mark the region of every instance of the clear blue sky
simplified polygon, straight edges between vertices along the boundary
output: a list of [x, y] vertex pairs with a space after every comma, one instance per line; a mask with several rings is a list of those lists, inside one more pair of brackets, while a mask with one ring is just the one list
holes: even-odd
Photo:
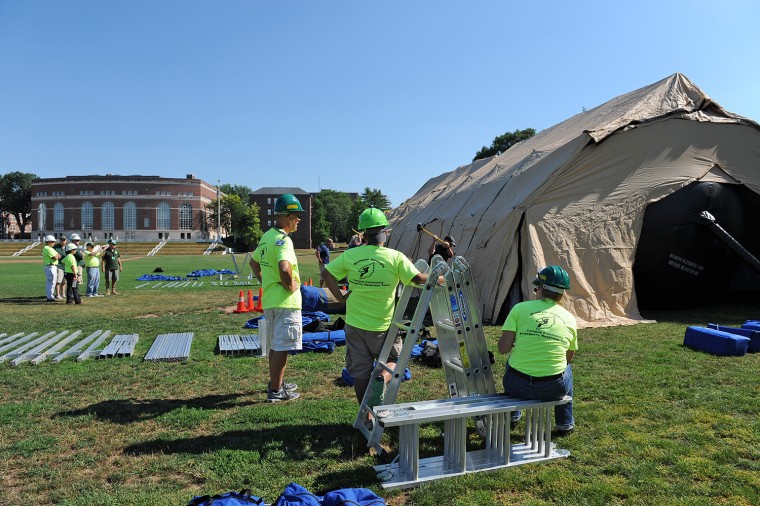
[[389, 0], [378, 2], [338, 1], [171, 0], [0, 0], [0, 172], [19, 170], [45, 177], [112, 173], [183, 177], [190, 172], [207, 181], [260, 186], [299, 186], [310, 192], [323, 188], [359, 192], [366, 186], [383, 190], [396, 206], [414, 194], [428, 179], [469, 162], [477, 150], [502, 133], [530, 127], [541, 130], [615, 97], [680, 71], [728, 110], [760, 121], [760, 1], [548, 1], [544, 2]]

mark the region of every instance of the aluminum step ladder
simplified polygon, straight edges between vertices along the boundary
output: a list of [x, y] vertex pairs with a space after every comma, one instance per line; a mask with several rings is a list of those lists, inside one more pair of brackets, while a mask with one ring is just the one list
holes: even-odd
[[[428, 278], [425, 285], [405, 285], [397, 302], [391, 325], [387, 332], [384, 344], [372, 373], [371, 378], [358, 412], [354, 425], [368, 440], [368, 447], [374, 447], [379, 454], [383, 451], [379, 443], [384, 428], [379, 424], [375, 423], [370, 430], [365, 424], [370, 413], [374, 414], [370, 405], [373, 397], [373, 384], [377, 382], [376, 378], [384, 371], [390, 372], [393, 376], [386, 386], [385, 391], [381, 404], [394, 404], [402, 378], [423, 323], [428, 308], [434, 292], [445, 289], [437, 284], [438, 279], [448, 267], [445, 263], [439, 264], [435, 267], [430, 268], [424, 260], [420, 259], [415, 263], [415, 267], [421, 272], [427, 272]], [[420, 289], [420, 297], [411, 320], [407, 322], [404, 318], [412, 294], [416, 289]], [[395, 368], [389, 367], [388, 362], [395, 339], [402, 336], [402, 348], [399, 354]]]
[[[422, 259], [415, 264], [419, 271], [428, 273], [428, 279], [423, 288], [411, 321], [408, 325], [403, 322], [403, 316], [415, 286], [405, 286], [400, 298], [380, 356], [371, 377], [376, 378], [383, 370], [392, 371], [386, 364], [396, 336], [403, 331], [407, 332], [391, 381], [387, 385], [382, 404], [389, 405], [394, 403], [401, 383], [401, 375], [408, 363], [426, 313], [429, 307], [435, 328], [450, 397], [458, 397], [496, 393], [493, 378], [490, 359], [480, 317], [470, 268], [463, 257], [455, 257], [451, 267], [438, 254], [431, 259], [430, 267]], [[371, 430], [365, 426], [368, 413], [373, 413], [371, 403], [374, 378], [367, 387], [354, 427], [364, 434], [370, 446], [381, 452], [379, 443], [384, 428], [375, 423]], [[478, 417], [475, 421], [479, 431], [484, 434], [487, 429], [487, 418]], [[437, 285], [438, 276], [444, 276], [444, 285]]]

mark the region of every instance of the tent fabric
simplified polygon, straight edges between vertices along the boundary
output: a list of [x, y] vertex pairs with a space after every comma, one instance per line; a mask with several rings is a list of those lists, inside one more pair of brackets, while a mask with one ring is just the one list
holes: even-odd
[[414, 257], [425, 256], [430, 237], [417, 233], [417, 223], [439, 236], [450, 235], [458, 240], [457, 254], [465, 256], [471, 266], [485, 320], [495, 321], [509, 298], [513, 283], [518, 282], [521, 297], [526, 300], [532, 293], [531, 277], [544, 265], [562, 264], [571, 274], [571, 289], [567, 293], [567, 305], [577, 318], [579, 327], [630, 324], [644, 321], [639, 312], [633, 282], [632, 266], [646, 206], [696, 181], [738, 182], [760, 195], [760, 126], [751, 120], [724, 110], [682, 74], [675, 74], [656, 83], [621, 96], [545, 130], [494, 157], [475, 161], [429, 180], [415, 195], [388, 214], [394, 231], [388, 244]]

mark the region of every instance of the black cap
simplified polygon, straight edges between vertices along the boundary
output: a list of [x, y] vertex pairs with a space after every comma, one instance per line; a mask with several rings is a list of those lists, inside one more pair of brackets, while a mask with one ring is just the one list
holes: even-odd
[[451, 236], [447, 236], [443, 239], [447, 242], [453, 247], [457, 246], [454, 240]]

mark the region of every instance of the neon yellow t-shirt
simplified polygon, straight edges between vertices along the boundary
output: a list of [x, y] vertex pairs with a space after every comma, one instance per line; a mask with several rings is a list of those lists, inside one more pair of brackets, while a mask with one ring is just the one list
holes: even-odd
[[77, 266], [77, 261], [74, 254], [67, 254], [62, 260], [64, 267], [64, 272], [72, 274], [78, 274], [78, 269], [76, 272], [74, 269], [75, 266]]
[[252, 256], [261, 266], [262, 286], [263, 292], [262, 307], [266, 309], [276, 308], [301, 309], [302, 305], [302, 297], [299, 289], [292, 293], [285, 289], [282, 285], [278, 265], [280, 261], [285, 260], [291, 264], [293, 276], [300, 289], [300, 279], [296, 255], [291, 238], [281, 230], [272, 227], [262, 237]]
[[84, 263], [85, 267], [90, 268], [96, 268], [100, 266], [100, 261], [97, 253], [85, 250], [84, 255]]
[[351, 292], [346, 303], [346, 323], [354, 327], [371, 331], [386, 331], [390, 325], [393, 315], [396, 289], [400, 280], [403, 284], [410, 284], [412, 280], [419, 272], [411, 261], [401, 252], [388, 248], [370, 245], [349, 249], [324, 267], [338, 280], [347, 277]]
[[42, 251], [43, 261], [43, 265], [57, 265], [59, 260], [54, 257], [58, 254], [54, 248], [48, 245], [45, 245]]
[[571, 313], [555, 302], [547, 299], [522, 302], [514, 306], [508, 315], [502, 330], [516, 332], [514, 348], [509, 358], [509, 366], [529, 375], [539, 377], [562, 373], [567, 366], [566, 357], [566, 350], [577, 350], [577, 340], [576, 319]]

